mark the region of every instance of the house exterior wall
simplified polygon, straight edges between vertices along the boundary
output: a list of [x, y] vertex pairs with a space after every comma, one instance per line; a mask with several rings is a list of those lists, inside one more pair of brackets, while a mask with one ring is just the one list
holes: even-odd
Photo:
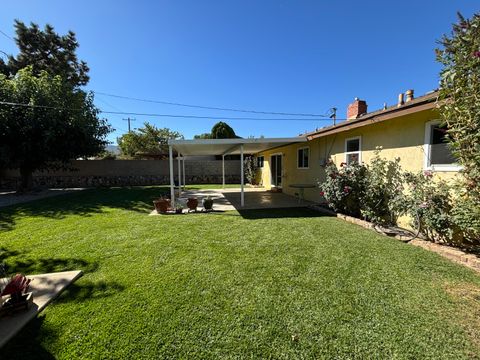
[[[303, 144], [295, 144], [257, 154], [264, 157], [264, 166], [259, 175], [263, 184], [267, 189], [271, 189], [270, 174], [270, 156], [276, 153], [281, 153], [284, 157], [283, 192], [292, 195], [299, 191], [289, 186], [298, 183], [315, 184], [325, 180], [324, 164], [330, 159], [338, 166], [345, 161], [345, 142], [348, 138], [361, 137], [361, 161], [368, 164], [374, 155], [375, 147], [382, 146], [381, 156], [390, 160], [399, 157], [402, 168], [409, 171], [416, 172], [424, 170], [425, 153], [424, 148], [426, 123], [440, 118], [437, 110], [424, 110], [392, 119], [337, 133], [314, 139]], [[309, 169], [297, 169], [297, 149], [307, 146], [310, 148]], [[323, 202], [318, 189], [305, 189], [305, 199], [318, 202]], [[456, 176], [457, 171], [434, 171], [437, 177], [449, 180]]]

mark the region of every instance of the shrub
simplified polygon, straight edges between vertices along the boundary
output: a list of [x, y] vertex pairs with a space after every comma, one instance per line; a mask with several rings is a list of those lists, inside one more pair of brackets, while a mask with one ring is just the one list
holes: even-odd
[[365, 190], [361, 199], [361, 214], [368, 220], [380, 224], [392, 225], [396, 224], [398, 217], [406, 213], [405, 204], [405, 197], [403, 192], [404, 188], [403, 184], [404, 174], [399, 163], [401, 158], [395, 158], [395, 160], [387, 160], [380, 157], [381, 147], [378, 147], [371, 162], [367, 167], [365, 183]]
[[357, 217], [361, 216], [361, 209], [360, 204], [364, 194], [365, 186], [366, 166], [354, 163], [350, 165], [342, 163], [339, 169], [333, 162], [329, 162], [325, 168], [326, 176], [326, 180], [319, 184], [322, 194], [331, 208], [338, 212]]
[[476, 13], [471, 19], [466, 19], [459, 14], [459, 22], [454, 25], [450, 36], [444, 36], [440, 42], [442, 48], [437, 50], [437, 59], [443, 66], [440, 76], [440, 115], [448, 129], [450, 144], [458, 161], [463, 167], [462, 173], [463, 177], [462, 183], [458, 187], [459, 192], [457, 196], [458, 201], [454, 202], [453, 214], [455, 221], [462, 230], [465, 241], [480, 244], [480, 103], [480, 13]]
[[408, 193], [406, 198], [406, 202], [408, 213], [412, 219], [412, 226], [416, 228], [420, 227], [422, 233], [429, 241], [441, 241], [451, 243], [454, 237], [454, 231], [456, 227], [452, 219], [452, 205], [451, 188], [445, 181], [439, 180], [434, 181], [432, 173], [427, 171], [416, 174], [406, 172], [405, 177]]
[[244, 160], [244, 170], [245, 176], [249, 184], [255, 185], [256, 183], [257, 174], [258, 168], [255, 157], [253, 156], [246, 156]]

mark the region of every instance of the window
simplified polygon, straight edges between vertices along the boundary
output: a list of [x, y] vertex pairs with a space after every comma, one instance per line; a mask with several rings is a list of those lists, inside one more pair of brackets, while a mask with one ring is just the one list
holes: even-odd
[[441, 125], [440, 121], [434, 120], [436, 121], [431, 121], [426, 124], [425, 133], [425, 146], [424, 144], [425, 152], [424, 167], [426, 170], [449, 171], [458, 171], [459, 167], [449, 147], [447, 136], [446, 127]]
[[306, 148], [302, 148], [298, 149], [297, 154], [297, 167], [300, 168], [308, 168], [309, 166], [309, 149], [307, 146]]
[[356, 137], [354, 138], [346, 139], [345, 144], [345, 163], [349, 164], [356, 163], [360, 164], [361, 162], [361, 139], [360, 137]]
[[264, 166], [264, 156], [258, 156], [257, 159], [257, 167], [259, 168], [263, 168]]

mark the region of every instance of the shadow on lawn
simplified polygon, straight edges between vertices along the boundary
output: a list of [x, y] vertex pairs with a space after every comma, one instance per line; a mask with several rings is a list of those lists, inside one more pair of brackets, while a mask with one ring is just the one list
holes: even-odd
[[[43, 342], [53, 343], [58, 336], [57, 331], [45, 324], [44, 325], [45, 315], [34, 319], [26, 326], [0, 350], [0, 359], [55, 359], [54, 355], [44, 348]], [[89, 262], [82, 259], [74, 258], [59, 259], [53, 258], [28, 259], [17, 260], [17, 257], [23, 256], [21, 252], [9, 250], [5, 248], [0, 248], [0, 263], [6, 263], [8, 274], [21, 272], [27, 275], [38, 273], [43, 273], [74, 270], [81, 270], [85, 273], [90, 273], [95, 272], [98, 268], [97, 262]], [[70, 284], [53, 304], [61, 304], [69, 302], [78, 303], [82, 303], [107, 297], [117, 294], [126, 288], [117, 282], [93, 281], [81, 278], [77, 282]]]
[[58, 333], [44, 323], [45, 316], [39, 316], [32, 320], [13, 338], [0, 350], [1, 358], [14, 360], [27, 359], [52, 360], [56, 357], [41, 345], [41, 338], [48, 338], [50, 342], [58, 337]]
[[295, 208], [284, 208], [266, 209], [244, 210], [238, 210], [238, 212], [244, 219], [253, 220], [273, 218], [305, 218], [328, 217], [332, 216], [304, 207], [297, 207]]
[[85, 273], [90, 273], [96, 271], [98, 267], [98, 262], [89, 262], [85, 260], [77, 258], [45, 258], [33, 259], [21, 256], [21, 253], [17, 251], [12, 251], [2, 247], [0, 250], [0, 264], [5, 263], [7, 273], [23, 273], [27, 275], [33, 274], [77, 270], [81, 270]]
[[15, 226], [16, 219], [22, 217], [43, 217], [55, 219], [61, 219], [70, 215], [91, 216], [92, 214], [105, 212], [105, 208], [114, 208], [145, 213], [153, 209], [153, 200], [157, 198], [169, 190], [165, 187], [132, 187], [130, 188], [119, 188], [91, 189], [63, 195], [47, 198], [37, 200], [27, 203], [5, 207], [0, 209], [0, 232], [12, 230]]
[[[54, 359], [57, 358], [42, 345], [43, 342], [53, 343], [58, 336], [58, 332], [43, 322], [47, 316], [40, 316], [35, 318], [31, 321], [0, 350], [0, 359]], [[59, 304], [68, 302], [83, 303], [86, 301], [93, 300], [110, 296], [124, 290], [124, 286], [117, 283], [107, 283], [102, 281], [97, 283], [91, 282], [84, 282], [80, 284], [74, 283], [69, 285], [67, 288], [53, 304]]]

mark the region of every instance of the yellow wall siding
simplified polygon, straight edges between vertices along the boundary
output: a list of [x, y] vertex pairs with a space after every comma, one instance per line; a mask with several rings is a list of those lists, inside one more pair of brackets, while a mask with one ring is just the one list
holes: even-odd
[[[288, 186], [297, 183], [315, 184], [319, 181], [324, 181], [325, 176], [323, 164], [330, 158], [338, 166], [345, 161], [345, 139], [361, 136], [361, 158], [363, 163], [369, 163], [374, 155], [375, 150], [377, 146], [382, 146], [381, 156], [392, 160], [396, 157], [400, 157], [400, 164], [404, 170], [416, 172], [423, 170], [424, 166], [424, 154], [425, 124], [429, 121], [438, 119], [438, 113], [434, 110], [427, 110], [377, 123], [320, 138], [315, 139], [306, 143], [294, 144], [261, 153], [265, 158], [264, 167], [261, 171], [262, 183], [267, 189], [271, 189], [270, 169], [271, 155], [282, 152], [283, 158], [283, 191], [291, 195], [299, 191]], [[310, 147], [309, 169], [297, 169], [297, 149], [306, 146]], [[305, 189], [305, 199], [317, 202], [323, 201], [317, 189]], [[455, 172], [435, 172], [440, 178], [451, 179], [458, 173]]]

